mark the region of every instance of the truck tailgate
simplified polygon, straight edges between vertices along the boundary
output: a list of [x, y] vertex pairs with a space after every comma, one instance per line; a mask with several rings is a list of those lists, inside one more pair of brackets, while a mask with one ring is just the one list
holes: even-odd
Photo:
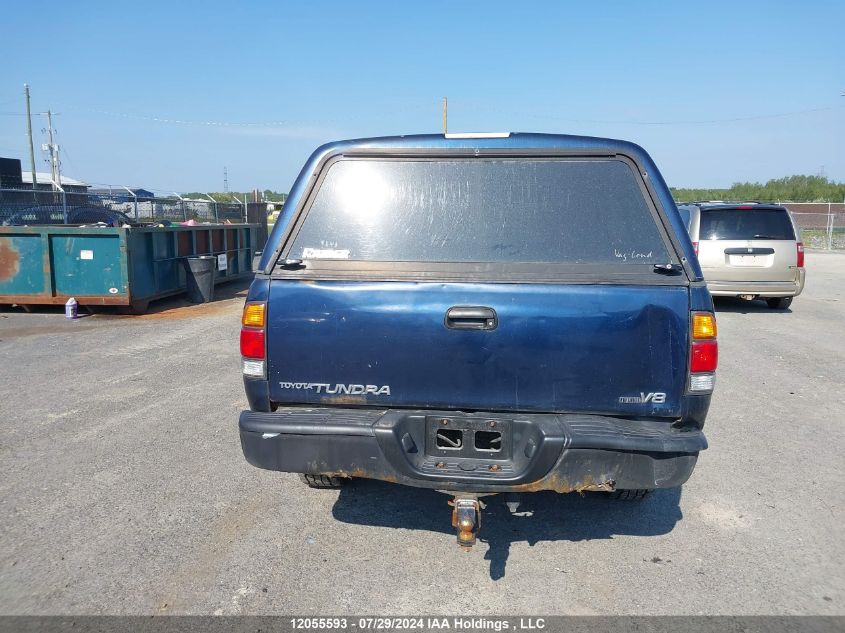
[[[677, 417], [685, 387], [688, 349], [689, 296], [687, 286], [604, 284], [436, 283], [389, 281], [325, 281], [272, 279], [270, 287], [267, 358], [271, 400], [278, 403], [518, 411], [554, 411], [603, 413], [615, 415]], [[446, 319], [447, 311], [454, 307], [493, 310], [495, 323], [455, 324]]]

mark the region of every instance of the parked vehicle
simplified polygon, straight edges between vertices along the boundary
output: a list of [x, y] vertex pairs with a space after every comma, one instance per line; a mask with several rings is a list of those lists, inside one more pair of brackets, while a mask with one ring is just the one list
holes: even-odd
[[706, 440], [702, 431], [715, 379], [717, 343], [712, 301], [670, 192], [649, 156], [635, 144], [607, 139], [537, 134], [407, 136], [337, 142], [319, 147], [304, 166], [270, 237], [245, 304], [240, 337], [244, 383], [250, 409], [239, 416], [240, 435], [245, 459], [263, 469], [300, 473], [310, 487], [337, 487], [350, 478], [369, 478], [443, 491], [454, 496], [452, 519], [460, 545], [472, 546], [478, 527], [481, 495], [548, 490], [566, 492], [602, 491], [621, 498], [642, 498], [649, 489], [680, 486], [689, 478]]
[[785, 310], [802, 291], [805, 283], [804, 248], [797, 225], [788, 210], [780, 205], [753, 203], [730, 203], [719, 202], [681, 205], [679, 211], [686, 224], [711, 295], [741, 297], [747, 299], [765, 298], [769, 308]]
[[[15, 226], [52, 225], [65, 224], [65, 211], [62, 205], [38, 205], [18, 211], [2, 222], [3, 226]], [[74, 225], [103, 223], [109, 226], [118, 226], [134, 223], [125, 213], [110, 209], [88, 206], [72, 207], [67, 209], [67, 224]]]

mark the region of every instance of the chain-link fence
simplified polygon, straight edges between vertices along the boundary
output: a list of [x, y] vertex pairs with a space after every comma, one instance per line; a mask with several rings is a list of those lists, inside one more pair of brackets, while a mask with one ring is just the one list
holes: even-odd
[[781, 203], [790, 210], [800, 229], [803, 241], [806, 247], [830, 250], [837, 249], [845, 249], [845, 203], [826, 203]]
[[0, 189], [0, 224], [9, 225], [40, 224], [90, 224], [101, 222], [111, 225], [130, 223], [153, 224], [163, 222], [182, 222], [192, 220], [200, 222], [244, 222], [246, 217], [246, 204], [192, 199], [177, 196], [161, 197], [148, 194], [140, 195], [130, 190], [92, 191], [61, 191], [22, 189]]
[[[111, 225], [130, 223], [153, 224], [163, 222], [182, 222], [191, 220], [217, 223], [246, 221], [247, 203], [213, 201], [174, 196], [158, 196], [146, 191], [123, 188], [112, 188], [108, 190], [86, 191], [66, 191], [43, 189], [0, 189], [0, 225], [49, 224], [91, 224], [102, 222]], [[801, 231], [806, 247], [824, 249], [845, 249], [845, 203], [781, 203], [791, 211]]]

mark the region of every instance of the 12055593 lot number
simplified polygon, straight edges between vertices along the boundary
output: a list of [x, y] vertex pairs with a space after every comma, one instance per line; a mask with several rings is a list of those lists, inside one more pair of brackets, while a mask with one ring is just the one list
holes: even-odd
[[428, 630], [430, 624], [425, 618], [413, 617], [363, 617], [350, 621], [346, 618], [318, 617], [298, 617], [289, 619], [292, 629], [297, 630], [342, 630], [353, 629], [366, 631], [371, 630]]
[[345, 618], [332, 618], [319, 617], [315, 618], [291, 618], [290, 622], [293, 630], [329, 630], [331, 629], [344, 630], [348, 629], [348, 620]]

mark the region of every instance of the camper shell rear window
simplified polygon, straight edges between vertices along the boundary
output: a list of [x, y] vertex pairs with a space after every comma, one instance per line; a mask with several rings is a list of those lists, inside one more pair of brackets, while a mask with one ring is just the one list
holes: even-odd
[[673, 261], [639, 175], [627, 161], [616, 158], [344, 158], [328, 163], [304, 216], [294, 231], [287, 257], [308, 260], [344, 260], [364, 262], [446, 262], [587, 264], [634, 266]]

